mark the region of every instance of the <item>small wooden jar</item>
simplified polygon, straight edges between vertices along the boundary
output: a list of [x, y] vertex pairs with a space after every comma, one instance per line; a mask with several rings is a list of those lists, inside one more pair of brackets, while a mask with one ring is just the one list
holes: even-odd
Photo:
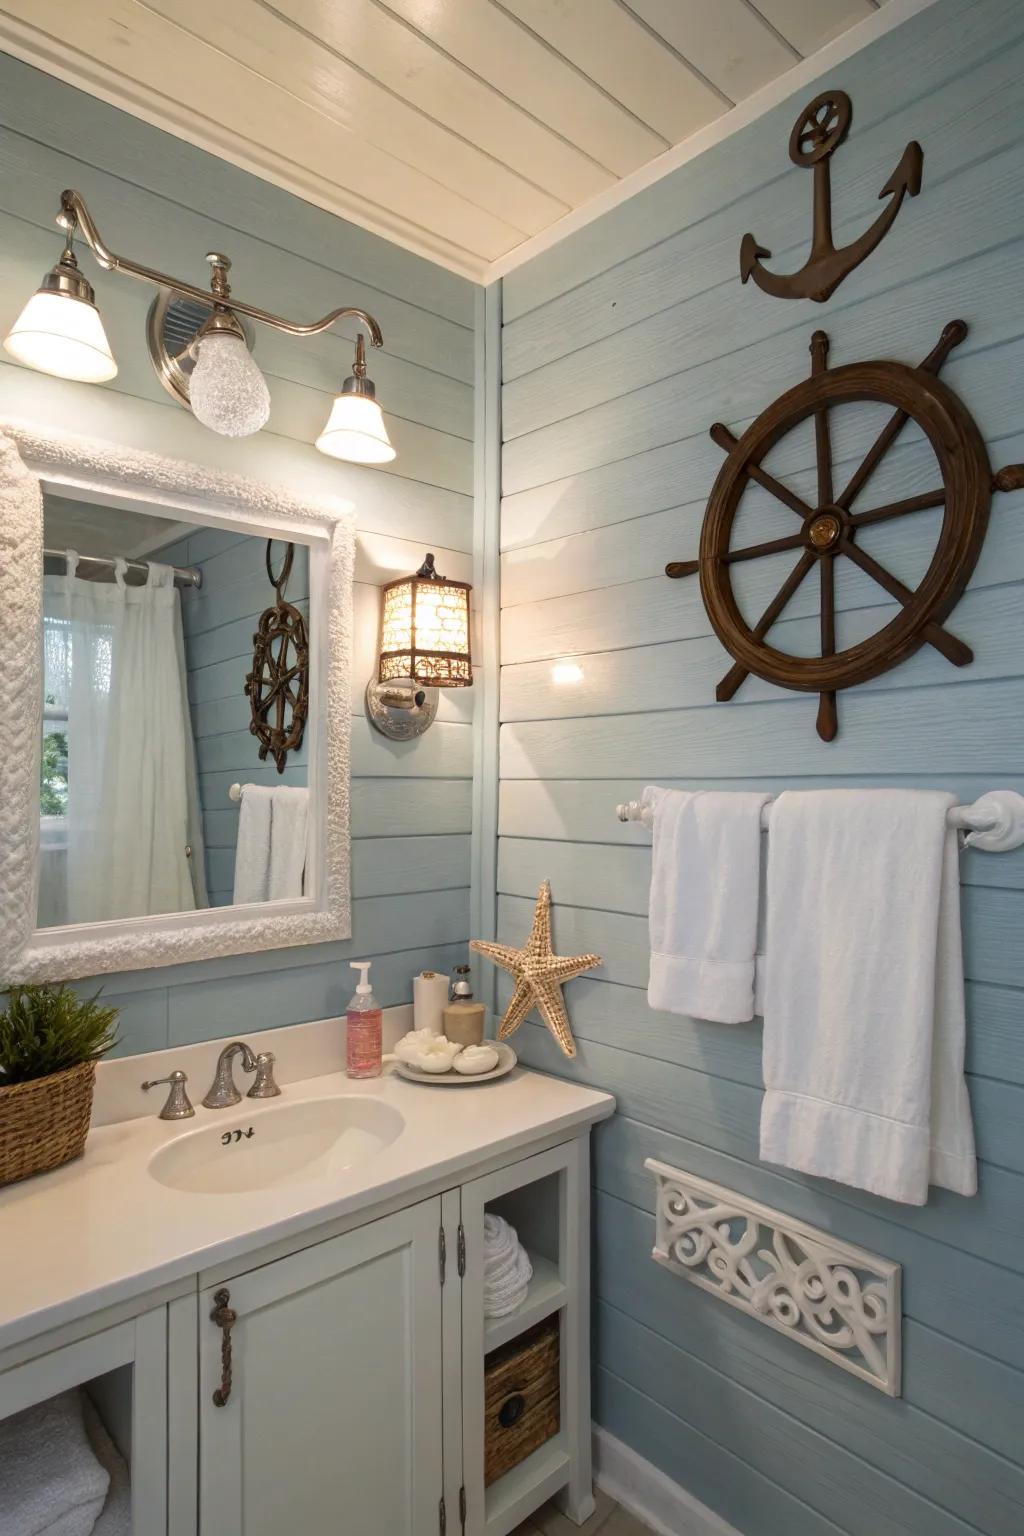
[[473, 1000], [459, 998], [445, 1005], [442, 1015], [442, 1026], [445, 1036], [452, 1042], [463, 1046], [480, 1045], [483, 1039], [486, 1013], [485, 1004]]
[[559, 1371], [560, 1322], [557, 1314], [488, 1355], [485, 1362], [485, 1486], [489, 1486], [557, 1434], [560, 1426]]

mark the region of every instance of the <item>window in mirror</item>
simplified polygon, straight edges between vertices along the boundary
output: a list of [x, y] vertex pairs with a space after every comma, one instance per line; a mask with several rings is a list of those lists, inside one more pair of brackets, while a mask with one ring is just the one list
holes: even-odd
[[[40, 787], [39, 928], [303, 896], [308, 788], [306, 746], [289, 754], [284, 773], [259, 758], [245, 688], [259, 616], [275, 596], [266, 579], [266, 538], [183, 522], [174, 514], [82, 501], [48, 492], [44, 495], [44, 583], [42, 637], [44, 678]], [[299, 542], [289, 582], [288, 599], [309, 619], [309, 550]], [[235, 781], [247, 786], [239, 804], [228, 793]]]

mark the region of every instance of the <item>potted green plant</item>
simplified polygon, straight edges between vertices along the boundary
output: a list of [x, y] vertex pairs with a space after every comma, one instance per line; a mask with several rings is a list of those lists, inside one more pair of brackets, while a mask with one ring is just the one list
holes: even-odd
[[91, 1114], [96, 1062], [116, 1044], [115, 1023], [119, 1010], [99, 1004], [99, 993], [84, 1000], [66, 986], [22, 985], [9, 988], [6, 1006], [0, 1014], [0, 1186], [56, 1167], [83, 1154]]

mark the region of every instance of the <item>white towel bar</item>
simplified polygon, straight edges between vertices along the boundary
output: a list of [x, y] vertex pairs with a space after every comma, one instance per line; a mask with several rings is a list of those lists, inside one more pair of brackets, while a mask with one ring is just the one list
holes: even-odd
[[[994, 852], [1009, 851], [1024, 845], [1024, 796], [1007, 789], [997, 789], [985, 793], [971, 805], [952, 807], [948, 815], [949, 826], [966, 830], [965, 844], [986, 851]], [[616, 806], [617, 818], [623, 822], [638, 822], [651, 827], [652, 811], [637, 800]], [[762, 827], [767, 830], [770, 820], [771, 802], [762, 810]]]
[[244, 787], [241, 783], [236, 782], [230, 785], [228, 792], [229, 799], [234, 802], [240, 802]]

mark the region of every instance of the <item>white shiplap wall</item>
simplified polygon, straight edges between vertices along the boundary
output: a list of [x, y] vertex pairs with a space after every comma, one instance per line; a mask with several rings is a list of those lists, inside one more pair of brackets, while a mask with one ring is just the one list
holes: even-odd
[[[750, 679], [730, 705], [714, 704], [714, 686], [731, 662], [710, 631], [695, 581], [667, 581], [665, 562], [695, 555], [705, 500], [723, 458], [706, 433], [716, 419], [739, 431], [784, 388], [807, 375], [810, 332], [825, 327], [836, 364], [873, 356], [922, 359], [947, 321], [961, 314], [971, 333], [943, 374], [976, 414], [995, 466], [1024, 458], [1020, 378], [1024, 360], [1024, 10], [1007, 0], [943, 0], [821, 81], [852, 93], [854, 130], [833, 167], [837, 241], [847, 241], [876, 215], [878, 192], [910, 137], [924, 145], [924, 186], [878, 252], [823, 306], [775, 301], [737, 280], [739, 241], [748, 229], [773, 250], [772, 267], [793, 270], [807, 254], [811, 189], [785, 156], [790, 124], [816, 85], [504, 280], [499, 937], [521, 942], [540, 879], [551, 878], [559, 952], [600, 951], [604, 964], [567, 993], [580, 1056], [570, 1065], [538, 1025], [518, 1036], [529, 1063], [611, 1089], [619, 1114], [596, 1134], [596, 1418], [750, 1536], [1018, 1536], [1024, 1522], [1024, 1139], [1023, 854], [966, 857], [963, 865], [971, 1091], [982, 1162], [977, 1200], [937, 1192], [917, 1211], [760, 1164], [758, 1152], [760, 1025], [726, 1027], [655, 1013], [646, 1006], [649, 833], [614, 820], [614, 806], [649, 783], [777, 788], [852, 783], [944, 785], [967, 800], [996, 782], [1024, 789], [1023, 497], [996, 497], [988, 540], [971, 587], [948, 623], [976, 649], [976, 663], [959, 673], [928, 649], [869, 686], [840, 695], [840, 739], [827, 746], [814, 735], [815, 701]], [[651, 1264], [653, 1189], [642, 1162], [651, 1155], [726, 1184], [905, 1264], [905, 1394], [892, 1403]], [[938, 514], [927, 512], [874, 531], [870, 549], [911, 585], [932, 553]], [[871, 484], [874, 504], [933, 486], [932, 456], [908, 433]], [[855, 573], [839, 585], [840, 644], [877, 630], [893, 612], [883, 593]], [[835, 421], [837, 460], [854, 465], [876, 433], [880, 413], [857, 406]], [[816, 589], [808, 582], [774, 635], [794, 651], [817, 647]], [[759, 613], [793, 562], [788, 556], [736, 568], [748, 612]], [[811, 431], [780, 444], [772, 466], [797, 489], [815, 494]], [[744, 501], [756, 539], [781, 531], [765, 496]], [[553, 665], [570, 660], [583, 676], [559, 682]]]
[[[348, 496], [357, 511], [356, 628], [352, 691], [353, 938], [349, 943], [279, 951], [103, 979], [104, 989], [122, 1010], [123, 1049], [136, 1051], [331, 1015], [341, 1010], [352, 990], [348, 959], [375, 956], [374, 989], [387, 1006], [411, 999], [411, 975], [429, 963], [445, 968], [463, 957], [469, 921], [473, 690], [444, 695], [438, 722], [419, 743], [391, 744], [369, 728], [361, 698], [373, 666], [381, 582], [416, 568], [430, 547], [442, 571], [471, 580], [473, 457], [474, 293], [473, 285], [4, 55], [0, 55], [0, 329], [5, 330], [60, 249], [54, 218], [62, 188], [74, 186], [86, 196], [109, 243], [146, 263], [201, 281], [207, 249], [229, 253], [237, 295], [294, 318], [312, 318], [343, 302], [367, 308], [381, 319], [387, 348], [372, 367], [399, 456], [384, 470], [361, 469], [326, 459], [311, 446], [352, 356], [351, 331], [300, 342], [260, 329], [256, 355], [268, 376], [274, 405], [268, 428], [257, 437], [236, 443], [208, 433], [162, 391], [145, 350], [144, 320], [152, 289], [100, 271], [87, 253], [81, 262], [94, 284], [121, 372], [107, 387], [72, 385], [20, 368], [1, 354], [0, 414], [19, 416], [288, 486], [291, 492]], [[225, 798], [232, 770], [218, 787]]]

